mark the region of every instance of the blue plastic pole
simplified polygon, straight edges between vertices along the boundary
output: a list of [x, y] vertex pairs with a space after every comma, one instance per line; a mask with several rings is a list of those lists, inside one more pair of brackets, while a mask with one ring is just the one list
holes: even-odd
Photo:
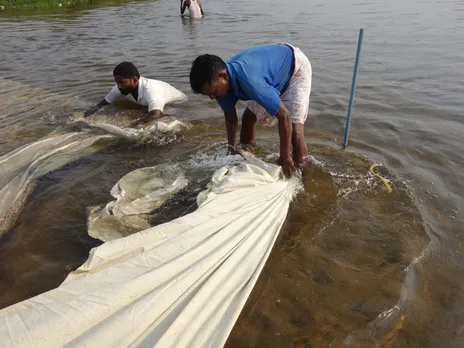
[[359, 32], [358, 44], [357, 49], [356, 58], [354, 68], [349, 104], [346, 123], [345, 130], [343, 149], [347, 148], [348, 142], [349, 131], [350, 127], [354, 100], [356, 85], [357, 75], [360, 56], [363, 41], [364, 29], [361, 28]]

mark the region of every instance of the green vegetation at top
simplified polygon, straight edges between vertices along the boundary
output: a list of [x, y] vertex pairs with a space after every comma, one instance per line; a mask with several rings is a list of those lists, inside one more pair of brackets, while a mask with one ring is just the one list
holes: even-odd
[[65, 12], [69, 12], [70, 9], [79, 9], [93, 7], [107, 6], [118, 5], [130, 2], [134, 2], [134, 0], [0, 0], [0, 14], [7, 14], [20, 11], [51, 10], [56, 13]]

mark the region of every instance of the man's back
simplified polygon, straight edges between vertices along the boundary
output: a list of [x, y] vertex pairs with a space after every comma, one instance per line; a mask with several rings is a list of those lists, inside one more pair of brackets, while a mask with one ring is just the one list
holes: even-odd
[[230, 75], [235, 76], [239, 80], [246, 80], [251, 82], [257, 79], [263, 79], [269, 85], [275, 88], [281, 92], [286, 86], [293, 73], [294, 65], [294, 57], [292, 47], [286, 44], [264, 44], [262, 45], [254, 46], [242, 51], [230, 59], [226, 64]]

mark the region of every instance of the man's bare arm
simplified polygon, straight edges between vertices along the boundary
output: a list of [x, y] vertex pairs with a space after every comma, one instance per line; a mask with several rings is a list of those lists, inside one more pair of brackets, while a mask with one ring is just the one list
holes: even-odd
[[199, 0], [197, 0], [199, 6], [201, 11], [202, 16], [204, 16], [204, 13], [201, 1]]
[[180, 5], [181, 16], [182, 15], [183, 15], [187, 6], [185, 2], [183, 1], [185, 0], [181, 0]]
[[290, 117], [290, 113], [283, 103], [282, 103], [278, 111], [275, 116], [278, 120], [278, 125], [280, 141], [280, 157], [279, 162], [281, 163], [284, 174], [288, 177], [295, 171], [295, 168], [293, 160], [291, 156], [291, 147], [292, 129], [292, 125]]
[[232, 110], [225, 112], [224, 111], [227, 134], [227, 138], [229, 147], [228, 152], [231, 153], [235, 154], [236, 134], [238, 119], [237, 114], [235, 106]]

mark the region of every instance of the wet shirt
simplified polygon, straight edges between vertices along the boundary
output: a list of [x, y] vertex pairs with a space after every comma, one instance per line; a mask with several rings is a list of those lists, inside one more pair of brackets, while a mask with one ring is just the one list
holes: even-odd
[[155, 110], [159, 110], [163, 112], [165, 104], [173, 102], [181, 101], [187, 98], [184, 93], [167, 83], [162, 81], [145, 78], [141, 76], [139, 80], [138, 91], [138, 97], [136, 101], [130, 92], [128, 95], [122, 95], [116, 84], [104, 99], [109, 103], [113, 103], [119, 99], [122, 96], [135, 103], [142, 105], [148, 106], [148, 112]]
[[266, 44], [252, 47], [241, 52], [229, 60], [226, 64], [227, 71], [234, 88], [234, 90], [224, 97], [217, 100], [223, 111], [229, 111], [234, 108], [238, 100], [253, 100], [265, 108], [270, 115], [275, 115], [279, 109], [281, 104], [280, 95], [285, 91], [294, 72], [294, 55], [292, 47], [286, 44]]
[[201, 18], [203, 17], [201, 11], [201, 9], [197, 0], [191, 0], [190, 5], [188, 8], [189, 9], [189, 13], [191, 18]]

